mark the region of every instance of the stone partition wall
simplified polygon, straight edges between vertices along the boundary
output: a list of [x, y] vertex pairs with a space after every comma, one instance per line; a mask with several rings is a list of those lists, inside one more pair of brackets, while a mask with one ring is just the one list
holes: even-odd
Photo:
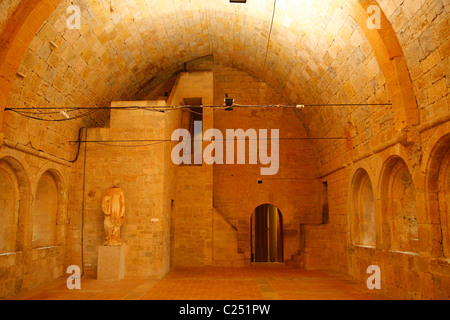
[[[122, 240], [127, 246], [125, 278], [160, 278], [168, 272], [171, 266], [189, 264], [211, 264], [212, 174], [212, 166], [174, 166], [171, 157], [172, 148], [178, 143], [170, 141], [173, 130], [182, 127], [182, 111], [176, 109], [162, 113], [149, 110], [111, 110], [110, 128], [88, 128], [84, 140], [91, 141], [82, 145], [81, 153], [72, 173], [74, 197], [71, 202], [70, 217], [74, 224], [69, 235], [71, 246], [67, 264], [76, 263], [84, 267], [84, 274], [88, 277], [97, 277], [98, 247], [102, 245], [104, 240], [103, 215], [101, 204], [105, 192], [117, 178], [125, 192], [126, 206], [125, 221], [122, 227]], [[209, 106], [212, 102], [213, 77], [211, 72], [181, 73], [176, 82], [168, 101], [148, 101], [114, 102], [111, 106], [153, 106], [180, 105], [185, 98], [203, 98], [204, 103]], [[212, 119], [206, 111], [204, 118], [204, 130], [212, 126]], [[119, 140], [164, 140], [159, 142], [133, 142], [125, 143], [113, 142]], [[194, 198], [199, 207], [204, 199], [204, 214], [190, 203]], [[206, 256], [197, 253], [203, 245], [207, 250]], [[210, 229], [207, 238], [203, 238], [205, 227]], [[204, 187], [208, 180], [210, 187]]]
[[[76, 247], [83, 241], [83, 260], [85, 276], [95, 278], [99, 246], [103, 245], [105, 239], [103, 222], [104, 216], [101, 207], [103, 197], [116, 179], [120, 181], [120, 187], [124, 190], [126, 203], [125, 222], [121, 229], [121, 239], [127, 246], [125, 277], [131, 278], [154, 277], [160, 277], [167, 271], [162, 268], [163, 253], [169, 244], [164, 231], [164, 223], [166, 218], [163, 211], [164, 203], [164, 167], [167, 161], [164, 144], [98, 142], [100, 143], [87, 143], [85, 151], [79, 161], [86, 164], [80, 167], [82, 178], [81, 183], [73, 186], [75, 188], [82, 187], [82, 192], [73, 193], [79, 197], [74, 202], [74, 206], [70, 211], [70, 219], [81, 229], [76, 231]], [[111, 128], [89, 128], [85, 139], [94, 141], [156, 139], [165, 138], [165, 114], [140, 110], [142, 111], [118, 112], [112, 115]], [[82, 206], [80, 211], [80, 202]]]
[[[98, 247], [104, 243], [104, 216], [100, 206], [106, 191], [116, 179], [120, 181], [120, 187], [124, 190], [126, 203], [125, 222], [121, 229], [122, 242], [127, 245], [125, 278], [160, 278], [170, 270], [170, 224], [174, 195], [175, 173], [170, 155], [172, 143], [164, 141], [170, 139], [172, 129], [180, 127], [180, 111], [162, 113], [144, 110], [131, 111], [113, 110], [111, 116], [111, 128], [89, 128], [84, 139], [88, 141], [97, 141], [83, 144], [82, 151], [72, 173], [74, 183], [69, 216], [72, 222], [72, 228], [68, 235], [71, 240], [71, 249], [68, 255], [68, 263], [84, 266], [84, 276], [96, 278], [97, 274]], [[165, 101], [156, 101], [149, 103], [143, 101], [144, 105], [166, 105]], [[119, 102], [111, 105], [136, 105], [142, 102]], [[139, 140], [163, 140], [159, 142], [139, 142]], [[113, 142], [121, 140], [138, 140], [134, 142]]]
[[278, 129], [280, 138], [279, 145], [279, 170], [277, 174], [272, 176], [262, 176], [260, 170], [267, 166], [260, 163], [249, 165], [249, 145], [246, 141], [246, 165], [238, 164], [214, 165], [214, 208], [237, 228], [238, 246], [238, 252], [244, 254], [244, 258], [247, 263], [251, 261], [251, 248], [250, 244], [251, 232], [250, 218], [255, 208], [262, 204], [272, 204], [280, 209], [283, 219], [284, 253], [285, 259], [289, 259], [300, 250], [300, 223], [321, 223], [324, 199], [322, 193], [322, 184], [318, 177], [318, 170], [313, 143], [309, 140], [293, 109], [253, 109], [245, 110], [237, 108], [231, 112], [225, 111], [217, 111], [214, 115], [214, 125], [224, 133], [228, 129], [241, 129], [245, 131], [249, 129], [255, 129], [258, 134], [260, 129], [267, 129], [270, 140], [270, 129]]
[[[322, 223], [322, 208], [325, 201], [322, 190], [316, 158], [316, 140], [280, 140], [280, 171], [274, 176], [260, 176], [260, 169], [263, 165], [248, 165], [248, 141], [246, 145], [246, 165], [214, 165], [214, 207], [236, 230], [238, 245], [238, 252], [241, 256], [241, 262], [250, 263], [251, 258], [250, 236], [250, 218], [254, 209], [261, 204], [269, 203], [279, 207], [283, 216], [284, 244], [284, 258], [289, 261], [300, 249], [300, 224], [305, 223]], [[217, 110], [214, 114], [214, 125], [224, 133], [229, 129], [256, 129], [267, 129], [270, 139], [270, 129], [280, 129], [280, 138], [309, 138], [298, 111], [283, 108], [275, 109], [271, 108], [249, 109], [236, 108], [231, 112]], [[287, 105], [286, 99], [266, 83], [242, 71], [215, 63], [212, 67], [214, 71], [214, 97], [215, 105], [223, 105], [225, 96], [234, 99], [236, 104], [247, 105], [274, 104]], [[257, 183], [262, 179], [262, 184]]]
[[187, 166], [178, 167], [175, 204], [174, 227], [174, 266], [198, 266], [211, 265], [213, 256], [213, 200], [212, 167], [207, 165], [197, 166]]
[[[176, 167], [176, 179], [173, 185], [174, 198], [173, 225], [173, 254], [172, 266], [189, 266], [212, 265], [212, 246], [213, 190], [212, 186], [213, 176], [213, 167], [204, 163], [194, 165], [192, 157], [192, 164], [182, 164]], [[174, 106], [187, 104], [184, 99], [201, 99], [201, 103], [205, 106], [213, 105], [214, 83], [214, 74], [209, 70], [199, 71], [185, 72], [180, 74], [174, 86], [168, 99], [168, 104]], [[209, 129], [214, 128], [213, 110], [205, 108], [202, 112], [202, 133]], [[202, 156], [204, 147], [209, 143], [203, 140], [202, 145]], [[192, 134], [191, 139], [195, 139]]]

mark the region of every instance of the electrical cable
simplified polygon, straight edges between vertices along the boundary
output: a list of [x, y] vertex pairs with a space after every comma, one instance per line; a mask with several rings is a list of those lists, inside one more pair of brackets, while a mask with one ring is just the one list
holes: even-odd
[[[167, 142], [181, 142], [184, 140], [157, 139], [144, 139], [140, 140], [87, 140], [69, 141], [70, 144], [81, 143], [94, 143], [98, 144], [117, 143], [128, 143], [128, 147], [138, 147], [141, 145], [130, 145], [129, 143], [138, 143], [149, 142], [151, 143], [141, 146], [147, 146], [160, 143]], [[347, 137], [322, 137], [324, 138], [318, 137], [288, 137], [284, 138], [278, 138], [278, 140], [287, 141], [292, 140], [290, 141], [301, 140], [347, 140]], [[249, 139], [251, 138], [237, 139], [239, 138], [232, 139], [228, 139], [224, 138], [222, 139], [207, 140], [203, 139], [200, 141], [204, 142], [225, 141], [257, 141], [271, 140], [271, 138], [259, 139], [261, 138]], [[107, 145], [110, 146], [121, 146], [119, 145]], [[197, 142], [198, 140], [193, 139]]]
[[[81, 223], [81, 255], [82, 271], [81, 278], [84, 274], [85, 269], [84, 266], [84, 224], [85, 204], [85, 197], [86, 177], [86, 172], [87, 144], [85, 144], [84, 156], [83, 169], [83, 183], [82, 198], [82, 202]], [[85, 134], [87, 140], [87, 128], [85, 128]], [[81, 141], [80, 144], [81, 146]]]
[[[59, 111], [51, 112], [34, 112], [20, 111], [21, 114], [29, 114], [42, 115], [59, 114], [61, 113]], [[9, 111], [13, 111], [15, 110], [11, 110]], [[7, 109], [6, 111], [8, 111]]]
[[[81, 144], [82, 143], [78, 143], [78, 146], [76, 155], [74, 159], [75, 160], [73, 160], [69, 162], [74, 163], [78, 160], [80, 152]], [[80, 127], [79, 130], [78, 137], [78, 141], [81, 141], [82, 135], [82, 129], [86, 129], [87, 131], [87, 128], [85, 127]]]
[[[200, 108], [214, 108], [225, 109], [229, 107], [225, 105], [184, 105], [180, 106], [138, 106], [116, 107], [75, 107], [53, 108], [49, 107], [35, 108], [5, 108], [6, 111], [31, 110], [29, 109], [38, 110], [65, 110], [68, 112], [78, 110], [89, 110], [93, 112], [101, 110], [144, 110], [161, 112], [159, 111], [169, 111], [181, 109]], [[296, 104], [271, 104], [249, 105], [234, 104], [231, 106], [239, 108], [267, 108], [271, 107], [276, 108], [292, 108], [315, 107], [327, 107], [350, 106], [392, 106], [392, 103], [332, 103], [328, 104], [304, 104], [300, 105]], [[40, 112], [32, 112], [36, 114], [40, 114]], [[21, 111], [22, 114], [26, 112]], [[53, 113], [60, 113], [56, 111]]]
[[[162, 143], [166, 141], [162, 141], [158, 142], [155, 142], [147, 144], [141, 145], [112, 145], [107, 143], [101, 142], [93, 142], [100, 145], [101, 145], [113, 147], [131, 147], [129, 148], [136, 147], [145, 147], [154, 145]], [[81, 145], [81, 142], [80, 143]]]
[[[79, 143], [77, 142], [81, 140], [81, 130], [86, 127], [82, 127], [79, 129], [78, 140], [74, 143], [71, 140], [69, 143], [70, 145], [74, 145], [76, 143], [78, 143], [78, 146], [76, 155], [74, 159], [72, 160], [68, 160], [66, 159], [47, 152], [41, 149], [39, 149], [33, 146], [30, 140], [26, 145], [23, 146], [28, 147], [34, 150], [45, 154], [63, 161], [71, 163], [75, 163], [78, 159], [80, 151], [81, 145], [81, 143]], [[19, 146], [19, 143], [16, 143], [16, 148], [18, 144]]]
[[[273, 28], [273, 24], [276, 10], [276, 0], [274, 0], [274, 3], [272, 15], [271, 22], [269, 30], [268, 39], [266, 49], [263, 66], [262, 71], [263, 69], [263, 73], [265, 73], [266, 63], [267, 63], [268, 53], [270, 45], [271, 36]], [[259, 84], [259, 99], [261, 99], [261, 85], [262, 81], [260, 79]]]
[[[211, 108], [215, 111], [220, 110], [229, 110], [230, 107], [225, 105], [217, 106], [206, 106], [201, 105], [197, 106], [163, 106], [141, 107], [137, 106], [123, 107], [76, 107], [60, 109], [62, 111], [67, 112], [71, 112], [79, 110], [90, 110], [82, 114], [76, 116], [60, 119], [46, 119], [31, 115], [40, 115], [56, 114], [61, 113], [56, 111], [48, 112], [22, 111], [25, 110], [30, 110], [30, 108], [5, 108], [5, 111], [12, 111], [24, 117], [38, 121], [55, 122], [60, 122], [73, 120], [89, 116], [94, 113], [101, 110], [142, 110], [165, 113], [166, 111], [185, 110], [198, 115], [202, 114], [191, 109], [194, 108]], [[342, 106], [340, 107], [349, 106], [353, 107], [362, 106], [391, 106], [391, 103], [376, 103], [374, 104], [316, 104], [294, 105], [245, 105], [233, 104], [231, 108], [285, 108], [302, 109], [306, 107], [335, 107]], [[34, 110], [55, 110], [55, 108], [34, 108]]]
[[268, 52], [269, 50], [271, 37], [272, 33], [273, 25], [276, 9], [276, 0], [274, 0], [274, 4], [273, 9], [271, 23], [269, 31], [268, 40], [266, 49], [265, 58], [263, 66], [263, 70], [264, 70], [267, 62]]
[[27, 118], [35, 120], [51, 122], [57, 122], [68, 121], [84, 117], [88, 116], [94, 113], [99, 110], [95, 110], [89, 111], [83, 114], [69, 118], [59, 119], [44, 119], [32, 116], [29, 115], [18, 111], [14, 109], [9, 109], [6, 111], [11, 111], [16, 113]]
[[192, 110], [191, 109], [187, 109], [188, 111], [194, 114], [196, 114], [202, 116], [203, 116], [203, 114]]
[[261, 178], [263, 179], [259, 179], [259, 181], [267, 181], [274, 180], [272, 181], [283, 180], [296, 180], [311, 181], [315, 181], [319, 179], [320, 178]]

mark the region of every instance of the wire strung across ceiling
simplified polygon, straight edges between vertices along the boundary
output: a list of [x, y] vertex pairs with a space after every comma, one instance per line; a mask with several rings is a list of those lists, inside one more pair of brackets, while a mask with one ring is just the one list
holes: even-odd
[[[183, 106], [145, 106], [109, 107], [74, 107], [56, 108], [52, 107], [30, 108], [5, 108], [5, 111], [10, 111], [31, 119], [41, 121], [56, 122], [69, 121], [89, 116], [98, 111], [105, 110], [143, 110], [163, 113], [167, 111], [184, 110], [195, 113], [191, 108], [213, 109], [220, 110], [229, 110], [229, 106], [224, 105], [208, 106], [199, 105], [197, 106], [185, 105]], [[245, 105], [233, 104], [232, 108], [252, 108], [256, 109], [261, 108], [284, 108], [303, 109], [307, 107], [353, 107], [376, 106], [392, 106], [392, 103], [372, 103], [358, 104], [337, 103], [333, 104], [321, 104], [287, 105], [275, 104], [253, 105]], [[57, 115], [62, 113], [64, 117], [60, 119], [47, 119], [36, 116], [39, 115]], [[69, 116], [68, 113], [77, 111], [84, 110], [85, 112], [77, 115]]]
[[[164, 139], [138, 139], [134, 140], [86, 140], [68, 141], [72, 145], [80, 143], [92, 143], [103, 144], [109, 146], [121, 146], [119, 145], [112, 145], [107, 143], [149, 143], [145, 145], [127, 145], [131, 147], [136, 146], [147, 146], [165, 142], [179, 142], [178, 140]], [[309, 137], [292, 137], [284, 138], [282, 137], [277, 139], [283, 141], [308, 140], [345, 140], [349, 139], [345, 137], [325, 137], [321, 138]], [[253, 139], [249, 138], [245, 138], [239, 139], [240, 138], [230, 139], [217, 139], [212, 140], [202, 139], [201, 141], [205, 142], [224, 141], [237, 141], [268, 140], [272, 140], [269, 138], [264, 139], [260, 138]], [[194, 139], [195, 142], [200, 140]]]
[[[29, 108], [22, 107], [18, 108], [5, 108], [5, 111], [9, 111], [14, 112], [20, 115], [34, 120], [52, 122], [57, 122], [68, 121], [88, 116], [101, 110], [143, 110], [164, 113], [167, 111], [184, 110], [194, 112], [191, 108], [200, 108], [204, 109], [209, 108], [215, 111], [220, 110], [228, 110], [229, 106], [225, 105], [209, 106], [197, 105], [199, 106], [186, 105], [181, 106], [127, 106], [115, 107], [111, 106], [107, 107], [75, 107], [57, 108], [51, 107]], [[291, 105], [272, 104], [258, 105], [245, 105], [233, 104], [233, 108], [289, 108], [293, 109], [297, 117], [299, 117], [297, 112], [307, 107], [356, 107], [379, 106], [392, 106], [392, 103], [372, 103], [358, 104], [337, 103], [333, 104], [319, 104]], [[80, 147], [81, 143], [94, 143], [114, 147], [142, 147], [151, 146], [166, 142], [170, 142], [173, 140], [120, 140], [82, 141], [80, 138], [76, 141], [69, 141], [72, 145], [76, 144]], [[306, 137], [304, 138], [279, 138], [279, 140], [348, 140], [348, 137]], [[62, 119], [45, 119], [33, 115], [56, 115], [63, 114], [66, 116]], [[74, 112], [81, 110], [88, 110], [81, 114], [70, 117], [67, 113]], [[39, 112], [36, 110], [44, 110]], [[224, 141], [227, 139], [219, 139]]]
[[[271, 21], [269, 30], [267, 43], [264, 57], [263, 68], [262, 67], [263, 76], [266, 72], [266, 67], [269, 49], [270, 47], [270, 43], [273, 27], [274, 20], [275, 16], [276, 8], [276, 0], [274, 0], [274, 3], [272, 13]], [[261, 79], [259, 82], [259, 98], [260, 100], [262, 96], [261, 92], [262, 88], [261, 89], [262, 81]]]

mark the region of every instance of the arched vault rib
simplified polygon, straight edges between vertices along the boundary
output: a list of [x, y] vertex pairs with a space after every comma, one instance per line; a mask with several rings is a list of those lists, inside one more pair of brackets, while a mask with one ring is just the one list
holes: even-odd
[[359, 25], [362, 29], [371, 45], [384, 75], [393, 105], [396, 121], [396, 128], [401, 129], [407, 126], [414, 126], [419, 124], [419, 117], [417, 104], [410, 75], [406, 63], [401, 46], [395, 33], [390, 23], [381, 10], [381, 29], [369, 29], [366, 23], [369, 17], [367, 10], [371, 5], [378, 5], [377, 1], [371, 0], [351, 0], [356, 4], [350, 7], [353, 9], [353, 15], [357, 20]]

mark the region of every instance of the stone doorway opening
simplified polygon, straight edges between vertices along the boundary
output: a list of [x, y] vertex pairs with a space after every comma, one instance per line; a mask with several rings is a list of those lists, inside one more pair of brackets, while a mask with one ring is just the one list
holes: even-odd
[[283, 228], [283, 218], [280, 210], [275, 206], [271, 204], [264, 204], [257, 207], [253, 212], [251, 218], [251, 262], [262, 262], [283, 263], [284, 261]]

